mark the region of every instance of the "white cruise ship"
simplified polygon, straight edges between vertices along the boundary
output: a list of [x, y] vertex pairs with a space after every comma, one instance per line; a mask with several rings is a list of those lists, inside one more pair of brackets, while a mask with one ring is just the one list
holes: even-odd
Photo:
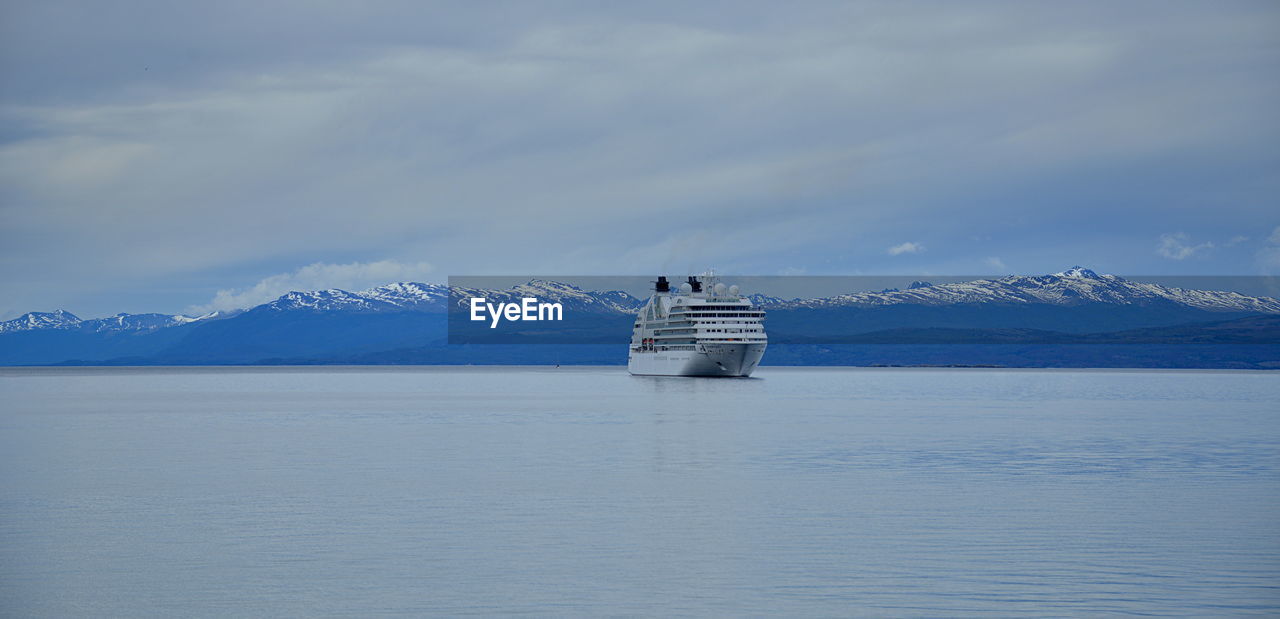
[[766, 348], [768, 340], [763, 328], [764, 312], [752, 306], [750, 301], [740, 296], [737, 286], [726, 286], [709, 273], [700, 278], [691, 276], [673, 292], [665, 276], [657, 278], [654, 294], [640, 311], [635, 322], [630, 348], [628, 366], [630, 373], [638, 375], [747, 377], [757, 368]]

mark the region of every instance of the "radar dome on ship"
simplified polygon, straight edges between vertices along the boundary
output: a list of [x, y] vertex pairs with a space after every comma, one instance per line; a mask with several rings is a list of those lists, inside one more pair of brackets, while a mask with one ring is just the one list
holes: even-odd
[[727, 286], [722, 283], [717, 283], [714, 287], [714, 291], [717, 296], [724, 296], [727, 290]]
[[729, 294], [733, 296], [738, 296], [740, 291], [739, 285], [731, 285], [729, 288]]
[[692, 286], [689, 282], [685, 282], [680, 285], [680, 289], [682, 293], [687, 294], [692, 293]]

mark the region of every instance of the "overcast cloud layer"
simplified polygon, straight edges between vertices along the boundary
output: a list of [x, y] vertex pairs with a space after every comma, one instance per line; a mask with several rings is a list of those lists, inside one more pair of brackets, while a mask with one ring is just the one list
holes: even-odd
[[1111, 273], [1248, 274], [1280, 272], [1280, 122], [1280, 5], [1273, 2], [1033, 3], [644, 3], [644, 7], [564, 3], [158, 3], [31, 2], [0, 7], [0, 316], [62, 307], [82, 315], [212, 308], [255, 302], [283, 287], [367, 287], [381, 277], [442, 281], [447, 274], [688, 272], [710, 267], [743, 274], [1054, 272], [1078, 263]]

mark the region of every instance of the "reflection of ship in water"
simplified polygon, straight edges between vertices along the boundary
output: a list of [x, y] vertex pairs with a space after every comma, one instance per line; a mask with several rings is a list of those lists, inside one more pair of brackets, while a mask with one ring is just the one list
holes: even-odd
[[634, 325], [629, 355], [629, 372], [640, 375], [746, 377], [758, 366], [768, 343], [763, 325], [764, 311], [754, 308], [749, 300], [741, 297], [737, 286], [727, 286], [709, 273], [699, 277], [691, 276], [674, 291], [664, 275], [655, 282], [654, 294], [640, 311]]

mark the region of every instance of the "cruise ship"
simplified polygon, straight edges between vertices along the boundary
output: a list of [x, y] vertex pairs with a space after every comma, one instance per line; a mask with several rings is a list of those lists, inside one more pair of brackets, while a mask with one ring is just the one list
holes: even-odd
[[638, 314], [634, 325], [629, 354], [628, 370], [634, 375], [748, 377], [757, 367], [766, 349], [767, 339], [763, 325], [764, 311], [754, 308], [750, 301], [740, 296], [738, 286], [726, 286], [710, 273], [699, 278], [691, 276], [674, 291], [666, 277], [660, 276], [655, 283], [654, 293]]

